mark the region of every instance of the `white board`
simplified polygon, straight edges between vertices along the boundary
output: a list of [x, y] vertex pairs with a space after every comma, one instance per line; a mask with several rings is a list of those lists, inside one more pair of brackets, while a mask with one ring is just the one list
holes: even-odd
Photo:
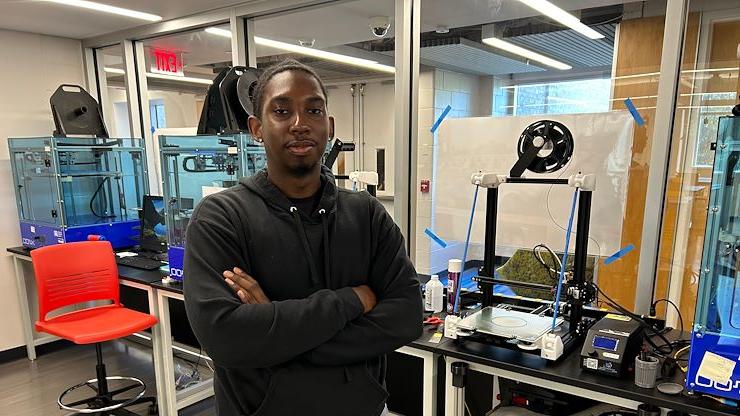
[[[438, 134], [433, 189], [433, 230], [443, 239], [464, 242], [474, 193], [470, 178], [473, 173], [480, 171], [507, 175], [517, 159], [517, 145], [519, 137], [526, 127], [539, 120], [548, 119], [563, 123], [574, 136], [574, 154], [570, 162], [564, 169], [550, 174], [537, 174], [525, 170], [524, 177], [566, 178], [579, 172], [597, 175], [596, 190], [593, 194], [590, 228], [589, 254], [605, 256], [620, 250], [622, 227], [625, 210], [633, 136], [633, 120], [628, 111], [615, 111], [606, 113], [512, 117], [486, 117], [451, 119], [443, 121]], [[497, 254], [510, 255], [517, 248], [531, 248], [540, 243], [544, 243], [554, 250], [561, 251], [565, 245], [565, 235], [574, 189], [564, 185], [503, 184], [499, 189], [497, 244]], [[483, 244], [485, 227], [486, 189], [480, 188], [470, 244]], [[574, 249], [576, 239], [572, 236], [570, 252]]]

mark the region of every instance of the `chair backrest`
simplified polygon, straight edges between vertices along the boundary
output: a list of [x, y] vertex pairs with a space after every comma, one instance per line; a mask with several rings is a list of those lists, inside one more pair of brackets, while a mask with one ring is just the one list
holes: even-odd
[[39, 309], [39, 320], [45, 322], [48, 313], [62, 307], [84, 302], [100, 300], [112, 300], [115, 304], [119, 304], [119, 294], [118, 271], [111, 244], [107, 241], [84, 241], [46, 246], [31, 251], [37, 286]]

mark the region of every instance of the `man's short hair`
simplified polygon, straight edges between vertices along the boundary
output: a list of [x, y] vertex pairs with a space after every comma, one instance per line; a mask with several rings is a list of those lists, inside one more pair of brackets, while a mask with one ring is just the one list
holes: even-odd
[[259, 77], [254, 92], [253, 99], [254, 109], [256, 114], [252, 114], [258, 118], [262, 118], [264, 101], [263, 97], [265, 88], [271, 79], [277, 74], [288, 71], [301, 71], [315, 78], [321, 88], [325, 100], [328, 105], [328, 97], [325, 85], [313, 68], [299, 62], [293, 59], [286, 59], [265, 69]]

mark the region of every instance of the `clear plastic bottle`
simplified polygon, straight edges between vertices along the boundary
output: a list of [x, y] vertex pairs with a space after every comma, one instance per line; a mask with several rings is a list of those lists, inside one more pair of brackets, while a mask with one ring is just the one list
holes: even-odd
[[425, 287], [425, 310], [431, 312], [437, 313], [443, 311], [443, 291], [444, 287], [440, 281], [438, 275], [432, 275], [430, 280]]

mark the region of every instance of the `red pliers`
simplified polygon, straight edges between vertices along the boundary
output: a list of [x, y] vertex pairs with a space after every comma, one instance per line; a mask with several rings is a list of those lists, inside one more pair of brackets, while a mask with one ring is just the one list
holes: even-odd
[[444, 320], [436, 316], [430, 316], [425, 319], [424, 318], [423, 324], [426, 325], [430, 325], [437, 326], [444, 323]]

